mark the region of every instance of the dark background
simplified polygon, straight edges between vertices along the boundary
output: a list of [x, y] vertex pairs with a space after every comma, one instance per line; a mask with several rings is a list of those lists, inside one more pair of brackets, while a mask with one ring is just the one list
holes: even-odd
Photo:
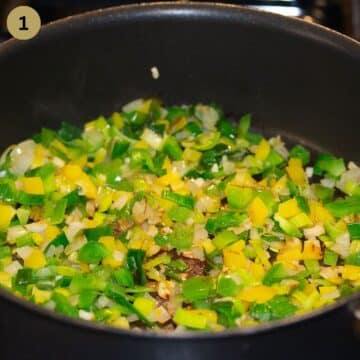
[[[221, 0], [224, 2], [259, 7], [264, 10], [270, 10], [284, 14], [295, 15], [309, 21], [319, 23], [360, 40], [360, 0]], [[150, 2], [147, 0], [134, 1], [128, 0], [0, 0], [0, 41], [9, 37], [6, 28], [6, 17], [10, 10], [17, 6], [26, 4], [35, 8], [40, 14], [43, 23], [74, 14], [95, 9], [117, 5], [141, 2]]]

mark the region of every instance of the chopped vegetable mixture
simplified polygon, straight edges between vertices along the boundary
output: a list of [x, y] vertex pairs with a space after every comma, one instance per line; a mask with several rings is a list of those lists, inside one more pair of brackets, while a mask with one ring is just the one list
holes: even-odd
[[120, 112], [86, 123], [83, 129], [65, 122], [58, 132], [45, 128], [31, 139], [10, 147], [3, 153], [0, 163], [0, 285], [18, 296], [68, 316], [101, 322], [119, 328], [155, 329], [180, 331], [185, 329], [215, 331], [228, 328], [245, 327], [304, 313], [327, 305], [360, 289], [360, 168], [352, 162], [348, 164], [331, 154], [313, 156], [301, 144], [288, 149], [279, 136], [268, 139], [250, 130], [251, 114], [244, 115], [237, 124], [230, 121], [218, 106], [198, 104], [194, 106], [165, 107], [156, 99], [139, 100], [126, 104]]

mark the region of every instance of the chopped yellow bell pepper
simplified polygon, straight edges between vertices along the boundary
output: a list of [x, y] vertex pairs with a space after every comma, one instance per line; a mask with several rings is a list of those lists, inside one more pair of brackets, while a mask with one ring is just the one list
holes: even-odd
[[26, 177], [22, 179], [22, 190], [27, 193], [30, 194], [39, 195], [43, 195], [44, 193], [44, 188], [42, 180], [40, 177]]
[[119, 129], [123, 128], [124, 124], [124, 120], [121, 114], [117, 112], [116, 112], [112, 114], [111, 117], [115, 126]]
[[34, 269], [38, 269], [46, 265], [46, 259], [44, 255], [41, 251], [40, 249], [34, 248], [33, 249], [29, 256], [24, 259], [24, 266], [30, 268]]
[[258, 196], [253, 199], [248, 208], [248, 214], [252, 222], [253, 226], [257, 227], [263, 225], [269, 215], [269, 211], [268, 209], [262, 200], [261, 200]]
[[12, 285], [11, 276], [9, 273], [2, 271], [0, 271], [0, 285], [6, 287], [11, 288]]
[[233, 270], [237, 270], [245, 267], [249, 264], [250, 260], [246, 258], [246, 257], [243, 253], [241, 248], [240, 250], [240, 243], [242, 243], [242, 241], [240, 241], [224, 249], [223, 250], [224, 264], [228, 269]]
[[262, 139], [258, 146], [256, 150], [255, 157], [257, 160], [264, 161], [268, 156], [270, 152], [271, 147], [268, 141], [264, 139]]
[[189, 148], [186, 148], [183, 153], [183, 158], [185, 161], [192, 162], [192, 163], [200, 161], [201, 155], [202, 157], [202, 153], [193, 149]]
[[51, 291], [43, 290], [38, 289], [35, 285], [32, 289], [32, 294], [34, 298], [35, 303], [37, 304], [41, 304], [46, 302], [49, 300], [50, 300], [52, 294]]
[[242, 187], [255, 187], [256, 185], [256, 180], [252, 178], [252, 177], [248, 171], [246, 170], [248, 169], [238, 169], [234, 178], [228, 183], [231, 184], [236, 185]]
[[288, 163], [288, 165], [286, 169], [289, 176], [294, 183], [299, 186], [302, 186], [306, 184], [306, 176], [303, 168], [301, 159], [297, 158], [291, 158]]
[[342, 271], [342, 275], [343, 279], [352, 280], [350, 281], [355, 281], [360, 279], [360, 266], [346, 264], [345, 266], [344, 264]]
[[103, 236], [99, 238], [98, 242], [102, 243], [106, 247], [111, 251], [114, 251], [115, 249], [115, 238], [112, 236]]
[[155, 302], [153, 299], [143, 297], [139, 297], [135, 299], [134, 303], [134, 307], [145, 316], [149, 316], [150, 314], [155, 308], [156, 303]]
[[278, 211], [282, 217], [287, 218], [293, 217], [301, 212], [296, 199], [291, 199], [284, 202], [279, 205]]
[[16, 210], [12, 207], [13, 206], [0, 204], [0, 230], [2, 231], [7, 230], [13, 217], [15, 216], [16, 212]]
[[56, 236], [60, 234], [60, 231], [58, 227], [53, 225], [48, 225], [45, 230], [45, 237], [46, 241], [52, 241]]
[[34, 156], [31, 168], [33, 169], [41, 166], [45, 164], [47, 150], [41, 145], [40, 144], [36, 144], [34, 154]]
[[329, 223], [334, 223], [334, 218], [328, 210], [319, 202], [314, 200], [310, 200], [309, 202], [310, 212], [310, 217], [314, 224], [315, 223], [324, 223], [322, 224]]
[[323, 255], [322, 254], [320, 243], [318, 240], [308, 240], [304, 242], [304, 248], [302, 256], [303, 261], [304, 260], [318, 260], [322, 259]]
[[274, 288], [262, 285], [256, 285], [258, 286], [247, 287], [245, 288], [239, 293], [238, 298], [241, 300], [249, 302], [265, 303], [275, 296], [277, 292]]
[[130, 327], [128, 320], [124, 317], [121, 316], [112, 322], [111, 325], [122, 329], [129, 329]]
[[302, 212], [289, 219], [289, 221], [293, 224], [298, 228], [306, 227], [308, 226], [312, 226], [313, 224], [310, 218], [306, 213]]
[[41, 245], [44, 241], [45, 240], [43, 235], [40, 233], [32, 233], [32, 238], [36, 245]]
[[64, 167], [62, 171], [65, 177], [71, 182], [72, 182], [77, 185], [80, 186], [84, 194], [87, 198], [94, 199], [97, 197], [97, 189], [96, 187], [88, 175], [84, 172], [83, 171], [79, 165], [73, 164], [69, 164]]
[[272, 191], [276, 193], [278, 193], [282, 191], [282, 190], [286, 188], [288, 179], [286, 175], [284, 175], [273, 185], [272, 186]]
[[213, 252], [213, 251], [217, 249], [216, 248], [213, 243], [210, 239], [206, 239], [201, 242], [201, 245], [207, 254], [209, 254]]

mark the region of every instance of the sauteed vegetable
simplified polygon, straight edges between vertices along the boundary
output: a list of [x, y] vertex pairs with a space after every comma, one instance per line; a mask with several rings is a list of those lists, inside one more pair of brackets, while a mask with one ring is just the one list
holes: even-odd
[[127, 104], [120, 112], [86, 123], [83, 129], [64, 122], [58, 132], [45, 128], [31, 139], [10, 147], [2, 155], [0, 173], [0, 285], [18, 296], [66, 315], [101, 322], [120, 328], [217, 330], [249, 326], [307, 312], [327, 305], [358, 290], [360, 286], [360, 167], [330, 154], [321, 154], [313, 158], [308, 150], [300, 144], [288, 149], [278, 136], [268, 139], [250, 129], [251, 114], [244, 115], [237, 124], [230, 121], [218, 106], [198, 104], [194, 106], [163, 107], [157, 99], [140, 100]]

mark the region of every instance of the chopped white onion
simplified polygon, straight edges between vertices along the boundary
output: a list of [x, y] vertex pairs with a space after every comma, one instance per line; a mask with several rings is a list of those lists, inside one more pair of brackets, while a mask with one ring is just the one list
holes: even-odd
[[88, 312], [84, 310], [79, 310], [79, 317], [84, 320], [91, 321], [89, 320], [94, 320], [95, 317], [93, 313], [92, 312]]
[[195, 107], [195, 114], [202, 122], [205, 129], [210, 131], [215, 130], [216, 130], [216, 123], [217, 123], [219, 119], [219, 115], [217, 111], [212, 107], [211, 106], [203, 105], [200, 104]]
[[310, 178], [313, 176], [314, 171], [313, 167], [306, 167], [305, 172], [307, 177]]
[[144, 100], [142, 99], [137, 99], [135, 100], [130, 102], [122, 107], [122, 111], [126, 113], [128, 113], [134, 111], [140, 110], [144, 104]]
[[322, 224], [316, 224], [314, 227], [310, 228], [304, 229], [304, 236], [308, 239], [316, 238], [317, 237], [324, 234], [325, 232], [325, 230]]
[[11, 160], [11, 164], [10, 169], [11, 173], [17, 176], [23, 175], [31, 166], [33, 162], [36, 143], [32, 140], [28, 140], [18, 144], [13, 150], [10, 155]]
[[350, 236], [348, 232], [346, 232], [344, 233], [335, 239], [335, 243], [331, 246], [331, 250], [342, 256], [343, 258], [347, 257], [350, 253]]
[[141, 137], [141, 139], [154, 149], [159, 150], [161, 149], [163, 142], [163, 138], [159, 135], [153, 131], [147, 128], [146, 128], [142, 134]]
[[5, 267], [4, 270], [6, 272], [12, 276], [16, 275], [16, 274], [22, 267], [22, 265], [17, 261], [13, 261], [13, 262]]

